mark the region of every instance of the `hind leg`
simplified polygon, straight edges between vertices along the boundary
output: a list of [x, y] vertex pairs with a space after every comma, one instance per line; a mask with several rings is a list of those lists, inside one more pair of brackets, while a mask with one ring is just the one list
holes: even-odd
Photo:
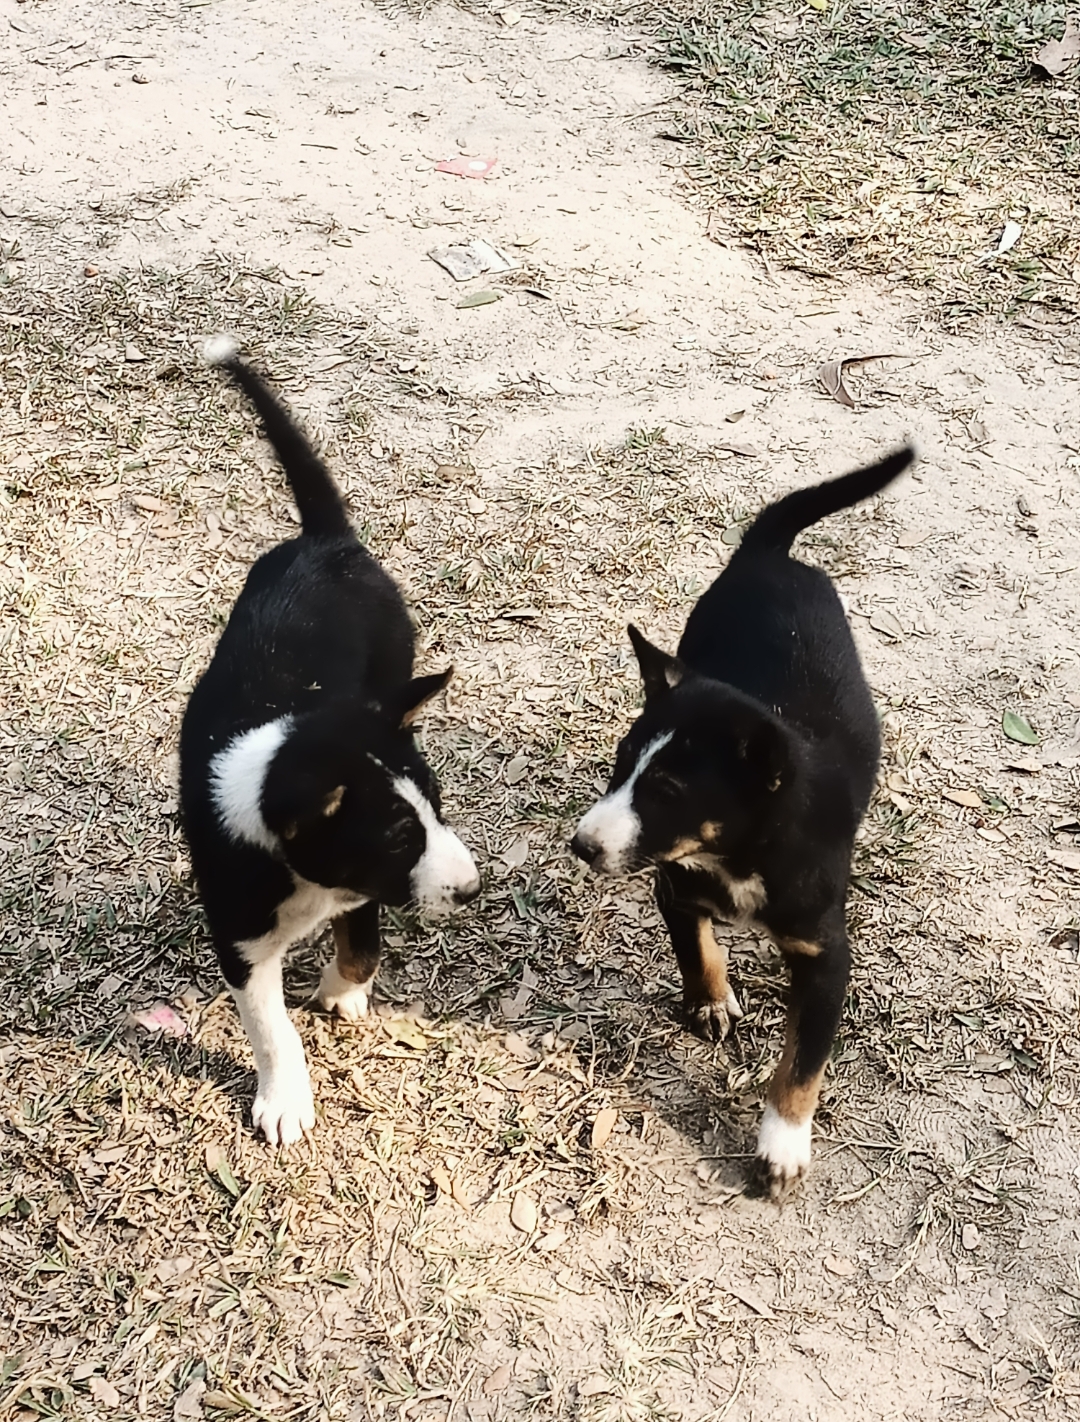
[[779, 940], [790, 965], [790, 982], [784, 1052], [770, 1086], [757, 1144], [757, 1171], [762, 1183], [774, 1200], [783, 1199], [809, 1169], [812, 1123], [826, 1066], [842, 1012], [850, 969], [850, 949], [842, 920], [815, 940]]
[[381, 957], [378, 904], [372, 901], [334, 920], [333, 927], [336, 949], [335, 958], [324, 966], [319, 992], [319, 999], [326, 1011], [335, 1012], [345, 1020], [357, 1020], [367, 1014], [373, 980]]

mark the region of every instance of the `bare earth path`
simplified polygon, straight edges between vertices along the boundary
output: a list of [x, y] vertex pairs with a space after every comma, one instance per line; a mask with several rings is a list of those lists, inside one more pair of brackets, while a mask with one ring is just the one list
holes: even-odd
[[[1080, 353], [1067, 325], [944, 337], [910, 297], [768, 273], [747, 250], [715, 244], [679, 179], [680, 150], [656, 136], [672, 91], [619, 33], [527, 15], [514, 25], [442, 7], [419, 19], [343, 1], [0, 2], [0, 377], [3, 941], [0, 1409], [30, 1417], [734, 1419], [1069, 1417], [1080, 1407], [1080, 962], [1080, 660]], [[376, 551], [411, 591], [427, 669], [457, 664], [451, 695], [424, 731], [452, 820], [486, 867], [485, 898], [457, 925], [391, 923], [380, 1015], [354, 1028], [315, 1014], [316, 949], [298, 953], [289, 987], [323, 1108], [315, 1139], [277, 1159], [249, 1134], [250, 1059], [205, 939], [176, 819], [173, 773], [177, 716], [253, 556], [291, 529], [285, 489], [239, 404], [195, 359], [200, 338], [224, 328], [244, 336], [320, 436]], [[838, 578], [885, 718], [887, 757], [859, 856], [851, 909], [858, 963], [806, 1190], [781, 1212], [741, 1191], [761, 1094], [779, 1046], [782, 974], [767, 943], [736, 942], [733, 975], [748, 1012], [726, 1049], [708, 1050], [678, 1025], [674, 970], [644, 881], [605, 887], [586, 880], [563, 846], [636, 705], [626, 620], [673, 646], [687, 608], [727, 555], [735, 528], [771, 494], [845, 468], [912, 434], [924, 452], [915, 474], [880, 502], [820, 528], [802, 550]], [[520, 270], [457, 285], [426, 253], [477, 237], [506, 250]], [[854, 411], [825, 396], [814, 374], [825, 359], [895, 351], [853, 379]], [[148, 1034], [128, 1013], [169, 1002], [187, 1035]], [[483, 181], [433, 171], [457, 152], [499, 157]], [[1006, 709], [1036, 728], [1034, 747], [1004, 738]], [[459, 308], [476, 289], [501, 299]]]

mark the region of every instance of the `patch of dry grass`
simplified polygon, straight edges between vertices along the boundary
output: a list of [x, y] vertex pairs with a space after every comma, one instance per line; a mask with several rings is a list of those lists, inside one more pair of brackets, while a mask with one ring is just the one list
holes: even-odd
[[[24, 1417], [164, 1416], [185, 1396], [195, 1417], [438, 1419], [515, 1414], [592, 1419], [723, 1416], [787, 1326], [784, 1281], [760, 1304], [775, 1243], [741, 1196], [743, 1167], [780, 1039], [783, 970], [766, 942], [742, 942], [734, 969], [747, 1012], [732, 1042], [715, 1051], [683, 1033], [675, 1014], [676, 973], [643, 879], [610, 888], [588, 880], [563, 847], [571, 822], [602, 781], [638, 693], [623, 628], [630, 617], [672, 646], [688, 606], [730, 552], [725, 539], [764, 499], [763, 462], [680, 447], [655, 430], [630, 431], [623, 445], [481, 481], [471, 459], [485, 411], [441, 384], [422, 350], [389, 350], [363, 321], [318, 309], [278, 277], [218, 265], [187, 273], [145, 273], [73, 287], [9, 288], [0, 315], [0, 449], [4, 461], [3, 768], [5, 1111], [0, 1188], [3, 1403]], [[314, 1141], [275, 1158], [249, 1135], [249, 1053], [213, 965], [177, 825], [172, 755], [181, 707], [253, 557], [292, 526], [283, 482], [255, 438], [250, 411], [194, 358], [199, 338], [216, 329], [236, 330], [266, 361], [309, 426], [317, 426], [376, 552], [411, 591], [425, 667], [457, 663], [451, 698], [424, 731], [451, 818], [486, 869], [485, 896], [460, 922], [435, 929], [389, 914], [381, 1015], [353, 1028], [310, 1011], [317, 956], [298, 952], [287, 985], [309, 1053], [321, 1116]], [[822, 1229], [838, 1249], [879, 1193], [891, 1202], [857, 1286], [899, 1308], [934, 1252], [963, 1258], [963, 1227], [974, 1223], [1003, 1263], [1014, 1260], [1051, 1102], [1074, 1112], [1080, 1057], [1073, 1003], [1027, 990], [1029, 963], [1006, 933], [987, 941], [972, 928], [970, 899], [989, 872], [957, 825], [994, 825], [994, 808], [941, 813], [936, 763], [962, 715], [942, 697], [887, 710], [885, 779], [860, 844], [852, 909], [859, 965], [821, 1121]], [[847, 579], [864, 576], [891, 525], [878, 506], [849, 512], [805, 552]], [[176, 1041], [147, 1037], [127, 1015], [157, 998], [171, 1001], [189, 1030]], [[1030, 1396], [1070, 1387], [1068, 1341], [1056, 1337], [1027, 1385]], [[1028, 876], [1066, 932], [1068, 876], [1042, 867]], [[592, 1124], [611, 1105], [620, 1113], [610, 1142], [593, 1148]], [[405, 410], [412, 446], [395, 451], [387, 428]], [[970, 1109], [982, 1081], [1009, 1092]], [[1037, 863], [1026, 822], [1015, 848]]]
[[[856, 273], [881, 277], [925, 292], [925, 302], [951, 327], [979, 316], [1047, 307], [1042, 316], [1076, 312], [1080, 287], [1080, 141], [1076, 121], [1078, 69], [1053, 82], [1034, 75], [1030, 61], [1047, 40], [1060, 39], [1070, 7], [1063, 3], [1024, 7], [1011, 0], [948, 0], [929, 11], [916, 0], [831, 0], [820, 8], [803, 0], [753, 0], [735, 5], [702, 0], [579, 5], [547, 7], [645, 30], [649, 55], [686, 85], [685, 101], [677, 98], [659, 123], [665, 135], [685, 146], [690, 184], [713, 214], [710, 230], [717, 239], [751, 246], [768, 262], [828, 279]], [[1007, 221], [1019, 223], [1023, 234], [1010, 252], [991, 257]]]

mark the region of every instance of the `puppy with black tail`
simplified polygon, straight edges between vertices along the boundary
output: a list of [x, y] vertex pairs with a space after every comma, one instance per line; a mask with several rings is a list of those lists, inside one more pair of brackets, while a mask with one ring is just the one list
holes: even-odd
[[415, 744], [411, 728], [423, 705], [444, 689], [452, 672], [413, 677], [414, 631], [400, 591], [354, 535], [333, 478], [265, 382], [242, 360], [232, 339], [218, 336], [204, 348], [206, 362], [226, 369], [253, 403], [287, 476], [301, 517], [301, 534], [266, 553], [253, 565], [210, 664], [188, 702], [181, 734], [181, 801], [193, 866], [220, 963], [253, 1050], [259, 1078], [252, 1123], [274, 1145], [293, 1142], [315, 1125], [314, 1102], [303, 1046], [283, 1004], [282, 965], [287, 949], [331, 920], [337, 955], [323, 970], [320, 997], [324, 1006], [351, 1020], [365, 1014], [380, 954], [379, 904], [414, 904], [433, 916], [443, 915], [476, 897], [481, 883], [470, 853], [442, 819], [438, 784]]
[[789, 557], [795, 536], [822, 518], [879, 493], [909, 466], [915, 453], [907, 448], [853, 474], [793, 493], [762, 511], [715, 582], [694, 607], [675, 657], [650, 644], [633, 626], [629, 631], [644, 682], [645, 709], [618, 748], [611, 786], [578, 824], [571, 848], [597, 872], [614, 876], [655, 865], [657, 903], [669, 932], [684, 984], [684, 1004], [692, 1029], [708, 1040], [721, 1040], [742, 1010], [728, 982], [726, 949], [714, 939], [715, 919], [761, 925], [787, 958], [790, 979], [785, 1047], [771, 1084], [757, 1144], [758, 1169], [774, 1199], [782, 1197], [810, 1166], [812, 1118], [845, 998], [851, 959], [844, 916], [854, 838], [870, 799], [881, 751], [878, 718], [839, 597], [825, 573]]

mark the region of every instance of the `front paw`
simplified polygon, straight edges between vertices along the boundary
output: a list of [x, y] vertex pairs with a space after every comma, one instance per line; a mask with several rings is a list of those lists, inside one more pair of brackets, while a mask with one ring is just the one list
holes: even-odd
[[781, 1116], [772, 1105], [767, 1105], [760, 1128], [754, 1169], [756, 1180], [763, 1193], [767, 1193], [774, 1202], [780, 1203], [790, 1195], [808, 1171], [811, 1159], [811, 1134], [812, 1118], [808, 1117], [803, 1123], [792, 1123]]
[[362, 984], [343, 978], [334, 960], [323, 967], [318, 998], [324, 1009], [348, 1021], [357, 1021], [367, 1015], [373, 978], [369, 978]]
[[260, 1081], [252, 1112], [252, 1119], [255, 1130], [262, 1133], [269, 1144], [275, 1146], [293, 1144], [315, 1127], [314, 1100], [306, 1068], [301, 1073], [291, 1073], [286, 1076], [272, 1076]]
[[733, 991], [729, 987], [725, 1001], [701, 1001], [685, 1004], [689, 1026], [696, 1035], [706, 1041], [717, 1043], [725, 1039], [731, 1030], [733, 1021], [743, 1016], [743, 1011]]

